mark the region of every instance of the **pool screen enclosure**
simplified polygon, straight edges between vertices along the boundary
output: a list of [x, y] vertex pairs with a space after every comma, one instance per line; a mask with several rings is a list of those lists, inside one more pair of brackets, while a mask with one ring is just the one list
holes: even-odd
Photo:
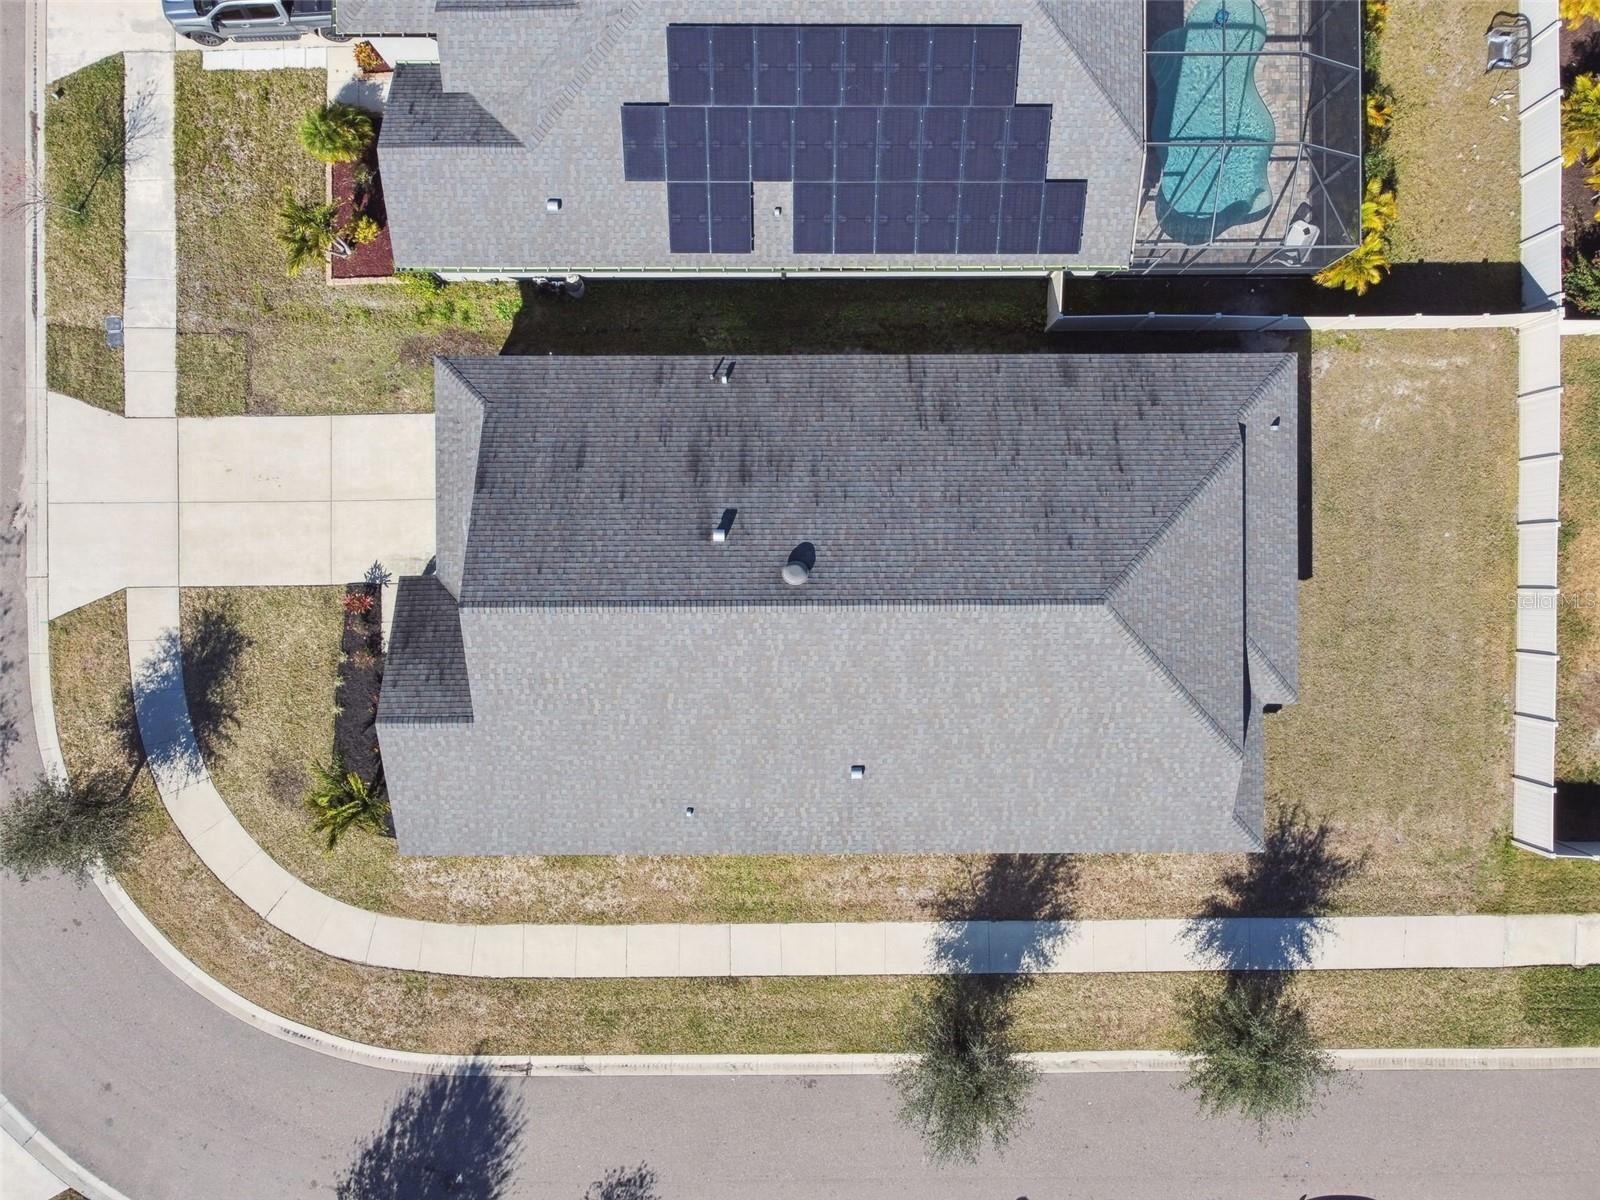
[[1361, 76], [1362, 5], [1356, 0], [1148, 0], [1146, 27], [1146, 140], [1144, 172], [1134, 226], [1132, 267], [1143, 272], [1303, 271], [1322, 268], [1360, 243], [1363, 107]]

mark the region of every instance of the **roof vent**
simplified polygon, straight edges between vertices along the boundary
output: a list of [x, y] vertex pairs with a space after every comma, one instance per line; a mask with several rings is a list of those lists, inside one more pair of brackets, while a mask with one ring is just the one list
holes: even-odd
[[816, 554], [814, 545], [808, 541], [797, 545], [792, 551], [782, 571], [783, 581], [792, 586], [799, 586], [806, 583], [815, 564]]
[[860, 780], [864, 779], [866, 772], [866, 768], [864, 764], [852, 764], [849, 770], [849, 778], [852, 780]]
[[726, 384], [730, 382], [735, 363], [735, 359], [724, 356], [719, 358], [713, 368], [710, 375], [711, 379]]
[[726, 542], [733, 526], [737, 513], [737, 508], [726, 508], [722, 513], [719, 522], [711, 531], [710, 540], [716, 544], [721, 544]]
[[1274, 417], [1269, 425], [1272, 430], [1278, 430], [1281, 426], [1281, 419], [1278, 417]]
[[562, 206], [562, 200], [558, 197], [549, 197], [546, 201], [546, 209], [548, 213], [560, 213]]

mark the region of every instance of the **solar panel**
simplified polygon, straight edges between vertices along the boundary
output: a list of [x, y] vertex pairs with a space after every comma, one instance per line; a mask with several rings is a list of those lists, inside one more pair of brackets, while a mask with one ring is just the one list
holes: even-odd
[[966, 110], [961, 174], [962, 180], [1000, 180], [1002, 172], [1003, 143], [1006, 131], [1006, 110], [1002, 108], [974, 108]]
[[665, 150], [664, 115], [667, 106], [654, 104], [628, 104], [622, 106], [621, 113], [624, 150], [624, 179], [631, 181], [659, 181], [665, 179]]
[[1041, 253], [1064, 254], [1076, 254], [1080, 251], [1082, 228], [1086, 198], [1086, 180], [1051, 180], [1044, 183], [1039, 249]]
[[709, 175], [712, 180], [751, 180], [748, 109], [742, 107], [718, 108], [707, 109]]
[[846, 26], [844, 34], [844, 63], [843, 96], [845, 105], [860, 106], [878, 106], [884, 103], [885, 60], [885, 30], [879, 27], [865, 26]]
[[667, 179], [672, 180], [706, 180], [708, 172], [708, 163], [706, 149], [706, 108], [669, 106], [665, 115], [666, 153]]
[[887, 40], [887, 67], [885, 85], [885, 98], [888, 105], [902, 105], [923, 106], [927, 103], [927, 81], [930, 46], [930, 36], [927, 27], [911, 26], [889, 28]]
[[963, 108], [928, 108], [923, 111], [921, 177], [926, 180], [955, 180], [960, 178], [962, 132], [964, 113]]
[[877, 167], [877, 139], [878, 109], [845, 107], [837, 110], [835, 135], [836, 157], [835, 177], [840, 180], [871, 180], [875, 178]]
[[828, 183], [811, 183], [797, 182], [794, 187], [794, 252], [799, 253], [831, 253], [833, 249], [833, 185]]
[[834, 176], [834, 108], [799, 108], [794, 110], [793, 139], [794, 180], [832, 180]]
[[842, 54], [843, 29], [833, 26], [800, 26], [800, 101], [802, 105], [835, 106], [840, 103], [840, 69]]
[[761, 181], [788, 181], [793, 178], [792, 153], [792, 124], [794, 108], [755, 108], [750, 111], [751, 179]]
[[711, 221], [710, 248], [712, 253], [750, 253], [753, 248], [753, 206], [752, 189], [749, 183], [716, 182], [709, 185]]
[[1010, 109], [1006, 150], [1005, 177], [1012, 180], [1044, 180], [1046, 172], [1051, 114], [1051, 106], [1018, 106]]
[[918, 178], [919, 169], [922, 110], [915, 108], [888, 107], [880, 110], [878, 128], [878, 179], [883, 180], [912, 180]]
[[755, 30], [756, 76], [756, 98], [758, 104], [792, 106], [796, 104], [798, 95], [798, 29], [792, 26], [757, 26]]
[[668, 183], [669, 247], [673, 253], [703, 253], [709, 251], [708, 184], [702, 183]]
[[919, 192], [918, 223], [916, 238], [916, 253], [950, 253], [955, 251], [957, 225], [959, 184], [938, 182], [922, 184]]
[[1002, 189], [998, 251], [1007, 254], [1034, 253], [1038, 250], [1043, 183], [1032, 181], [1006, 182]]
[[751, 26], [718, 25], [711, 28], [712, 72], [712, 103], [719, 106], [751, 104], [754, 100], [754, 46]]
[[676, 252], [752, 253], [754, 181], [791, 182], [794, 250], [799, 254], [1079, 254], [1087, 191], [1083, 180], [1047, 180], [1052, 106], [1016, 104], [1021, 27], [976, 25], [717, 25], [668, 26], [668, 102], [622, 105], [624, 177], [630, 181], [668, 181], [671, 246]]
[[917, 223], [917, 184], [908, 182], [887, 182], [878, 184], [876, 209], [877, 221], [875, 249], [877, 253], [910, 253], [914, 252]]
[[973, 105], [1009, 105], [1015, 101], [1019, 58], [1020, 27], [984, 26], [974, 30], [973, 83]]
[[930, 66], [930, 104], [964, 106], [972, 103], [972, 77], [973, 31], [969, 26], [939, 26], [932, 30]]
[[959, 211], [960, 216], [957, 252], [961, 254], [995, 254], [997, 248], [1000, 212], [1001, 184], [988, 182], [970, 182], [961, 184]]
[[667, 31], [669, 100], [672, 105], [702, 105], [711, 102], [710, 64], [711, 60], [709, 28], [705, 26], [669, 25]]

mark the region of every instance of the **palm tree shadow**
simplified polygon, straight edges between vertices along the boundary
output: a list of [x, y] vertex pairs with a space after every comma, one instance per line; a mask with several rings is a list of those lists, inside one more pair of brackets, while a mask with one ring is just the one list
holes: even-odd
[[503, 1078], [489, 1075], [481, 1065], [475, 1063], [462, 1073], [431, 1076], [412, 1086], [398, 1098], [385, 1125], [361, 1146], [353, 1163], [335, 1185], [335, 1194], [341, 1200], [496, 1200], [504, 1197], [519, 1155], [524, 1121], [520, 1097], [512, 1094]]
[[[1344, 855], [1331, 846], [1335, 831], [1325, 820], [1312, 824], [1301, 806], [1295, 805], [1279, 811], [1266, 832], [1262, 850], [1248, 856], [1243, 866], [1223, 873], [1218, 891], [1207, 899], [1185, 933], [1200, 954], [1228, 971], [1293, 972], [1309, 962], [1325, 930], [1325, 923], [1342, 888], [1366, 869], [1368, 854]], [[1261, 918], [1246, 923], [1239, 918]]]
[[229, 605], [208, 608], [177, 630], [170, 630], [144, 655], [135, 680], [120, 698], [116, 723], [123, 750], [135, 776], [141, 766], [189, 777], [197, 776], [228, 749], [239, 724], [237, 674], [240, 661], [252, 644]]
[[653, 1168], [642, 1163], [633, 1168], [612, 1168], [600, 1179], [593, 1182], [586, 1190], [583, 1200], [662, 1200], [657, 1189], [657, 1175]]

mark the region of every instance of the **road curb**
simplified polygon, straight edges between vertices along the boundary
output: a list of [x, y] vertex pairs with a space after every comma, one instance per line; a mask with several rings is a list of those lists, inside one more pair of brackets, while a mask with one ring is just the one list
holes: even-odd
[[[242, 1021], [276, 1038], [358, 1065], [407, 1074], [452, 1074], [470, 1072], [533, 1077], [887, 1075], [904, 1059], [895, 1054], [467, 1056], [423, 1054], [368, 1045], [291, 1021], [244, 998], [199, 968], [166, 939], [114, 879], [98, 874], [95, 883], [122, 921], [158, 960], [200, 995]], [[1337, 1068], [1349, 1070], [1387, 1070], [1600, 1069], [1600, 1047], [1572, 1048], [1506, 1048], [1348, 1049], [1331, 1051]], [[1044, 1074], [1183, 1071], [1185, 1056], [1171, 1051], [1046, 1051], [1023, 1056]]]
[[82, 1167], [33, 1124], [4, 1096], [0, 1094], [0, 1125], [24, 1150], [58, 1179], [91, 1200], [130, 1200], [127, 1196]]

